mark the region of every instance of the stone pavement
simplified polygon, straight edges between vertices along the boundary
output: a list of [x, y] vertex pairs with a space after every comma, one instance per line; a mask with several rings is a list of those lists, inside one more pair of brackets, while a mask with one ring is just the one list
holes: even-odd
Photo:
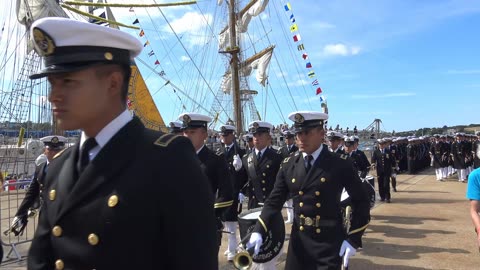
[[[392, 204], [379, 203], [371, 211], [372, 219], [364, 238], [364, 248], [350, 261], [350, 270], [377, 269], [409, 270], [426, 269], [480, 269], [480, 255], [476, 246], [473, 228], [469, 215], [469, 203], [465, 198], [466, 184], [457, 182], [453, 177], [447, 182], [436, 182], [433, 170], [428, 169], [415, 175], [408, 175], [402, 174], [398, 176], [397, 192], [392, 194]], [[226, 236], [224, 236], [222, 246], [219, 253], [220, 269], [225, 270], [234, 269], [232, 265], [227, 262], [223, 252], [226, 247]], [[26, 269], [24, 261], [18, 262], [11, 260], [0, 266], [0, 269]], [[284, 268], [285, 252], [280, 257], [278, 266], [279, 270]], [[20, 250], [24, 255], [28, 246], [23, 246]], [[283, 250], [287, 251], [288, 241], [286, 241]], [[287, 234], [291, 226], [287, 225]]]
[[[480, 255], [476, 246], [475, 235], [469, 214], [469, 202], [465, 199], [466, 183], [460, 183], [453, 177], [444, 182], [436, 182], [433, 169], [428, 169], [415, 175], [408, 175], [402, 174], [397, 177], [397, 192], [392, 192], [392, 200], [390, 204], [378, 202], [371, 212], [372, 219], [364, 237], [363, 244], [364, 248], [351, 260], [349, 269], [354, 270], [366, 269], [370, 270], [379, 269], [406, 270], [429, 269], [480, 269]], [[219, 254], [221, 269], [235, 269], [226, 262], [224, 255]], [[278, 266], [279, 270], [284, 268], [284, 253]], [[288, 240], [283, 248], [286, 252], [288, 244]], [[224, 242], [221, 251], [225, 250], [226, 242]], [[288, 233], [290, 228], [286, 228]]]

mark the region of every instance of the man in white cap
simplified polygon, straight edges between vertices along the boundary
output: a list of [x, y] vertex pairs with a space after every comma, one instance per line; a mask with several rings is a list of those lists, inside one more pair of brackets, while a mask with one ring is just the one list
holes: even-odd
[[[342, 255], [344, 265], [348, 266], [349, 257], [353, 256], [358, 248], [362, 246], [361, 238], [370, 220], [369, 209], [369, 200], [359, 178], [347, 156], [334, 154], [323, 144], [325, 135], [324, 122], [328, 117], [326, 113], [298, 111], [290, 114], [289, 119], [293, 121], [299, 149], [298, 153], [284, 160], [277, 176], [275, 186], [270, 196], [266, 201], [264, 207], [247, 245], [247, 248], [254, 248], [254, 253], [258, 252], [271, 226], [272, 216], [279, 211], [289, 194], [293, 195], [295, 219], [292, 228], [285, 267], [286, 270], [309, 269], [339, 269], [342, 262]], [[354, 211], [351, 220], [351, 227], [349, 232], [345, 233], [342, 223], [340, 202], [339, 198], [344, 187], [350, 195]]]
[[248, 181], [247, 192], [249, 200], [248, 203], [248, 209], [260, 207], [259, 203], [263, 203], [268, 197], [273, 188], [275, 180], [282, 158], [276, 151], [269, 147], [271, 139], [271, 133], [274, 125], [264, 121], [254, 121], [249, 124], [249, 132], [253, 134], [253, 141], [254, 147], [253, 151], [242, 158], [242, 162], [248, 176]]
[[335, 131], [328, 131], [327, 134], [328, 143], [330, 151], [331, 151], [338, 154], [345, 154], [344, 150], [342, 149], [343, 143], [343, 139], [344, 135], [342, 133]]
[[246, 153], [248, 153], [252, 152], [254, 148], [253, 139], [253, 135], [249, 133], [248, 133], [244, 135], [243, 138], [246, 143], [246, 149], [245, 147]]
[[289, 156], [293, 153], [295, 153], [298, 149], [298, 148], [295, 144], [295, 134], [289, 131], [285, 131], [283, 134], [285, 138], [286, 142], [286, 144], [278, 150], [278, 153], [281, 154], [283, 158], [287, 158]]
[[224, 152], [216, 153], [208, 148], [205, 144], [208, 134], [207, 130], [208, 124], [212, 119], [208, 116], [197, 113], [184, 113], [179, 116], [179, 120], [183, 121], [183, 127], [182, 127], [184, 135], [191, 140], [201, 164], [204, 173], [207, 177], [209, 181], [211, 190], [214, 195], [213, 198], [215, 201], [214, 207], [217, 220], [216, 228], [217, 230], [217, 253], [221, 243], [223, 225], [223, 221], [225, 221], [225, 215], [230, 207], [233, 205], [233, 193], [232, 176], [228, 169], [228, 165], [224, 157]]
[[395, 159], [390, 151], [387, 147], [387, 142], [382, 139], [378, 139], [379, 148], [374, 151], [372, 155], [371, 162], [376, 169], [378, 185], [379, 193], [381, 201], [391, 202], [390, 183], [390, 179], [392, 172], [396, 167]]
[[[116, 29], [69, 19], [52, 17], [38, 20], [32, 24], [31, 31], [36, 51], [43, 57], [45, 69], [31, 76], [32, 79], [47, 77], [51, 85], [49, 98], [58, 127], [65, 130], [82, 130], [79, 143], [58, 154], [49, 164], [44, 186], [42, 211], [37, 229], [28, 256], [28, 269], [158, 269], [160, 262], [165, 269], [194, 269], [201, 265], [207, 269], [218, 269], [218, 259], [216, 251], [216, 235], [213, 197], [207, 178], [203, 175], [190, 140], [183, 137], [146, 129], [140, 120], [127, 110], [127, 99], [131, 62], [144, 47], [135, 37]], [[133, 239], [133, 245], [128, 245], [126, 239]]]
[[176, 135], [183, 135], [182, 124], [182, 123], [178, 121], [174, 121], [169, 123], [169, 133]]
[[231, 233], [228, 236], [228, 247], [224, 254], [226, 255], [228, 261], [232, 261], [237, 251], [238, 244], [237, 239], [238, 216], [242, 210], [242, 204], [245, 196], [239, 192], [247, 182], [247, 177], [246, 172], [242, 165], [241, 157], [245, 156], [245, 150], [239, 147], [235, 139], [235, 126], [229, 125], [222, 125], [220, 128], [220, 134], [222, 143], [219, 149], [217, 149], [217, 155], [224, 156], [228, 164], [229, 171], [232, 176], [233, 186], [233, 204], [228, 209], [225, 214], [225, 230]]
[[43, 203], [40, 196], [44, 185], [44, 179], [47, 168], [48, 165], [55, 155], [64, 149], [67, 139], [62, 136], [53, 135], [51, 136], [47, 136], [40, 139], [44, 144], [44, 154], [47, 160], [36, 166], [32, 181], [28, 189], [22, 202], [18, 208], [9, 230], [16, 235], [21, 234], [27, 223], [29, 215], [35, 214], [36, 210], [40, 208], [41, 204]]

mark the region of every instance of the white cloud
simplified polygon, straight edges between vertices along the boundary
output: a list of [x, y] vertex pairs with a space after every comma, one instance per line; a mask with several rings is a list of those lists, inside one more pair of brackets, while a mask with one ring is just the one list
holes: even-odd
[[383, 98], [400, 97], [404, 97], [415, 96], [416, 94], [417, 93], [409, 92], [401, 92], [397, 93], [381, 94], [364, 94], [352, 95], [351, 98], [354, 99], [374, 99]]
[[287, 77], [288, 75], [288, 73], [286, 72], [277, 72], [276, 75], [278, 77]]
[[309, 83], [308, 81], [301, 79], [298, 80], [293, 82], [288, 83], [288, 85], [293, 87], [296, 86], [301, 86], [308, 85]]
[[471, 75], [480, 74], [480, 69], [472, 69], [468, 70], [448, 70], [447, 73], [450, 74], [456, 74]]
[[181, 61], [183, 62], [190, 61], [190, 58], [187, 56], [182, 55], [180, 58]]
[[350, 46], [340, 43], [336, 43], [338, 44], [329, 44], [324, 46], [323, 50], [323, 54], [327, 56], [331, 56], [338, 55], [343, 56], [356, 55], [361, 51], [360, 47], [356, 46]]
[[[187, 12], [181, 17], [174, 20], [170, 22], [170, 24], [177, 34], [188, 33], [197, 33], [203, 29], [206, 25], [212, 23], [212, 16], [209, 14], [202, 15], [201, 13], [195, 12]], [[169, 30], [167, 25], [165, 28]]]

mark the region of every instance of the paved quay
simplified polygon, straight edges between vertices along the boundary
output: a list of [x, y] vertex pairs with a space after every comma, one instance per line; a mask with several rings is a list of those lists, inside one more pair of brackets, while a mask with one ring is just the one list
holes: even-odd
[[[480, 254], [476, 246], [475, 235], [469, 214], [469, 202], [465, 198], [466, 184], [457, 182], [456, 175], [444, 182], [436, 181], [433, 169], [427, 169], [414, 175], [400, 174], [397, 178], [397, 192], [392, 192], [392, 200], [390, 204], [378, 202], [371, 212], [372, 219], [363, 239], [364, 248], [353, 257], [349, 266], [349, 270], [372, 270], [379, 269], [406, 270], [429, 269], [452, 269], [456, 270], [469, 269], [480, 269]], [[235, 269], [225, 261], [225, 257], [221, 253], [219, 257], [222, 270]], [[282, 254], [278, 269], [283, 269], [286, 254]], [[221, 251], [225, 250], [226, 241], [224, 241]], [[287, 241], [283, 250], [285, 253], [288, 245]], [[286, 228], [288, 233], [290, 228]]]
[[[480, 269], [480, 254], [475, 242], [475, 235], [469, 214], [469, 203], [465, 198], [466, 184], [457, 182], [455, 176], [444, 182], [436, 182], [433, 169], [428, 169], [415, 175], [402, 174], [398, 176], [397, 192], [392, 194], [392, 204], [378, 202], [371, 212], [372, 219], [364, 237], [364, 248], [350, 261], [350, 270], [377, 269], [409, 270], [426, 269]], [[220, 269], [225, 270], [234, 269], [231, 263], [227, 262], [223, 253], [227, 245], [225, 234], [219, 254]], [[0, 269], [26, 269], [26, 264], [24, 260], [19, 262], [7, 259], [7, 263], [1, 264]], [[285, 252], [280, 257], [278, 266], [279, 270], [284, 268]], [[23, 245], [20, 249], [21, 253], [25, 256], [28, 245]], [[286, 240], [283, 251], [287, 251], [288, 243]], [[287, 225], [287, 234], [290, 230], [290, 225]]]

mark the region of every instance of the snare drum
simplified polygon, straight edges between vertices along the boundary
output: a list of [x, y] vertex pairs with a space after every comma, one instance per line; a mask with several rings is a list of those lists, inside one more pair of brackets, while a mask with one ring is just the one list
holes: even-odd
[[[259, 263], [264, 263], [270, 261], [280, 253], [282, 249], [285, 238], [285, 227], [284, 223], [283, 218], [280, 211], [276, 214], [275, 214], [267, 228], [268, 228], [268, 232], [264, 236], [263, 243], [260, 249], [259, 253], [252, 258], [254, 262]], [[238, 217], [239, 228], [241, 239], [247, 239], [243, 242], [248, 241], [250, 233], [252, 232], [256, 224], [261, 213], [262, 208], [255, 208], [241, 213]]]

